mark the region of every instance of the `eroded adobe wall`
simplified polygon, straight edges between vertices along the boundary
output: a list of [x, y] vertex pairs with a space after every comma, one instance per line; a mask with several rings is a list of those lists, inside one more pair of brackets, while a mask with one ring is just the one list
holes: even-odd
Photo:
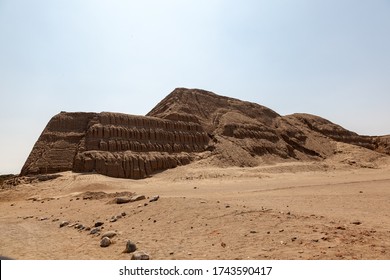
[[86, 131], [90, 120], [96, 116], [96, 113], [72, 113], [62, 112], [56, 115], [50, 120], [37, 141], [34, 146], [21, 171], [21, 175], [42, 174], [59, 172], [72, 170], [74, 158], [79, 149], [79, 144], [85, 136]]
[[156, 172], [181, 165], [188, 164], [196, 153], [204, 151], [208, 145], [210, 139], [199, 124], [180, 120], [173, 121], [150, 117], [136, 116], [117, 113], [70, 113], [62, 112], [51, 119], [36, 143], [21, 172], [22, 175], [51, 173], [71, 170], [77, 172], [95, 172], [113, 177], [132, 178], [137, 179], [144, 178]]
[[91, 122], [86, 134], [83, 145], [83, 151], [80, 151], [75, 158], [73, 171], [78, 172], [95, 172], [113, 177], [117, 177], [139, 179], [147, 177], [155, 172], [175, 167], [181, 165], [187, 164], [191, 161], [193, 154], [204, 151], [209, 143], [209, 138], [200, 125], [195, 123], [180, 121], [173, 121], [150, 117], [137, 116], [115, 113], [102, 113], [95, 117]]

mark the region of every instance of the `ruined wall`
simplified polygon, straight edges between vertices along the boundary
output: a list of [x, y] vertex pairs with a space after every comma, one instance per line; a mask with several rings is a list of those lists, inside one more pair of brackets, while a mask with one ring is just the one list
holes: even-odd
[[171, 121], [150, 117], [134, 116], [121, 114], [103, 113], [98, 116], [98, 122], [90, 126], [86, 134], [85, 145], [86, 150], [98, 150], [114, 152], [124, 151], [143, 152], [150, 152], [154, 151], [171, 153], [190, 152], [200, 152], [204, 150], [204, 146], [208, 144], [209, 139], [207, 135], [199, 124], [180, 121]]
[[33, 149], [22, 170], [21, 175], [49, 173], [72, 170], [76, 172], [95, 172], [113, 177], [132, 178], [137, 179], [144, 178], [155, 172], [189, 163], [193, 157], [193, 153], [204, 152], [210, 139], [199, 124], [181, 120], [173, 121], [156, 118], [113, 113], [68, 113], [62, 112], [51, 119]]
[[53, 173], [71, 170], [73, 166], [73, 161], [74, 157], [78, 151], [78, 147], [81, 140], [85, 137], [85, 134], [89, 121], [97, 114], [93, 113], [72, 113], [62, 112], [54, 116], [49, 122], [35, 144], [21, 171], [21, 175], [40, 174]]
[[374, 150], [376, 149], [374, 138], [375, 137], [359, 135], [329, 121], [320, 117], [312, 115], [306, 114], [294, 114], [289, 117], [293, 117], [300, 121], [310, 129], [332, 139], [336, 141], [359, 146], [369, 149]]
[[390, 135], [385, 135], [387, 136], [383, 136], [375, 137], [375, 150], [378, 152], [390, 155]]
[[95, 172], [112, 177], [124, 178], [141, 179], [149, 176], [158, 171], [161, 171], [190, 163], [192, 159], [191, 155], [186, 153], [175, 154], [151, 152], [149, 153], [118, 152], [90, 151], [86, 151], [78, 154], [75, 158], [73, 171], [78, 172]]

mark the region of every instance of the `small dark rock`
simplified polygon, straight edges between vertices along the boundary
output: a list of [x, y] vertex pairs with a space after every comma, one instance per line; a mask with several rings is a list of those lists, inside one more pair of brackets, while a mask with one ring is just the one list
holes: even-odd
[[99, 227], [103, 225], [104, 223], [105, 222], [101, 222], [99, 221], [95, 223], [94, 226], [95, 227]]
[[102, 236], [102, 238], [106, 237], [111, 238], [115, 237], [117, 234], [117, 232], [113, 231], [107, 231], [109, 232], [105, 232]]
[[82, 224], [78, 224], [74, 227], [77, 229], [80, 229], [81, 230], [85, 228]]
[[115, 203], [118, 204], [123, 204], [128, 203], [132, 201], [132, 198], [130, 197], [118, 197], [116, 198], [115, 199]]
[[62, 221], [60, 224], [60, 228], [65, 227], [63, 226], [68, 226], [69, 224], [69, 222], [67, 221]]
[[137, 249], [137, 247], [135, 243], [129, 240], [128, 240], [126, 244], [126, 247], [124, 251], [122, 252], [127, 253], [131, 253], [136, 251]]
[[110, 238], [106, 237], [105, 237], [101, 239], [100, 243], [100, 247], [107, 247], [111, 245], [111, 241]]
[[95, 234], [100, 232], [100, 228], [96, 227], [95, 227], [91, 229], [90, 234]]
[[159, 195], [158, 195], [151, 197], [149, 201], [150, 202], [154, 202], [158, 200], [160, 198]]

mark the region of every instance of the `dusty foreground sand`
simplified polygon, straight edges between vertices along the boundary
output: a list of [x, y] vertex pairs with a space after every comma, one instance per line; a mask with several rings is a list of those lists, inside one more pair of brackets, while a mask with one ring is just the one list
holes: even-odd
[[[0, 254], [17, 259], [129, 259], [131, 254], [123, 253], [127, 239], [136, 242], [138, 249], [149, 253], [152, 259], [390, 259], [390, 168], [386, 165], [377, 169], [359, 168], [336, 168], [316, 163], [286, 163], [267, 167], [249, 168], [206, 168], [193, 165], [184, 166], [158, 174], [151, 178], [139, 181], [123, 179], [116, 179], [94, 174], [61, 173], [61, 177], [50, 181], [20, 185], [13, 188], [0, 191]], [[76, 229], [74, 225], [78, 223], [86, 227], [93, 227], [96, 221], [104, 221], [102, 232], [113, 230], [118, 231], [111, 246], [105, 248], [99, 247], [101, 236], [89, 234], [89, 231]], [[116, 192], [130, 192], [150, 197], [159, 194], [160, 200], [151, 203], [148, 199], [125, 204], [112, 204]], [[126, 216], [110, 223], [111, 217], [125, 212]], [[61, 221], [70, 221], [70, 226], [60, 227]]]

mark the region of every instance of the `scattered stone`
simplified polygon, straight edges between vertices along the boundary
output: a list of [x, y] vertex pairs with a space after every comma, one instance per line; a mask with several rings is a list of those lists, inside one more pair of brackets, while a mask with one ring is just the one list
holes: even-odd
[[148, 203], [144, 203], [145, 208], [147, 205], [148, 207]]
[[280, 233], [285, 231], [283, 230], [285, 229], [283, 229], [279, 230]]
[[118, 197], [114, 199], [114, 202], [117, 204], [123, 204], [131, 202], [133, 202], [145, 199], [147, 198], [143, 195], [133, 195], [135, 196], [127, 197]]
[[150, 260], [150, 256], [144, 252], [140, 251], [136, 252], [132, 255], [131, 260]]
[[27, 219], [34, 218], [34, 216], [27, 216], [23, 217], [23, 219]]
[[160, 198], [159, 195], [155, 195], [157, 196], [152, 196], [154, 197], [150, 198], [149, 202], [154, 202], [158, 200]]
[[111, 241], [110, 238], [106, 237], [105, 237], [101, 239], [100, 243], [100, 247], [107, 247], [111, 245]]
[[121, 214], [123, 218], [124, 217], [127, 215], [126, 212], [122, 212]]
[[113, 231], [107, 231], [109, 232], [105, 232], [102, 236], [103, 239], [105, 237], [112, 238], [117, 235], [117, 232]]
[[99, 221], [95, 223], [94, 226], [95, 227], [99, 227], [103, 225], [105, 223], [103, 222]]
[[86, 227], [81, 224], [76, 224], [75, 228], [81, 230], [82, 230]]
[[111, 224], [112, 223], [117, 221], [117, 219], [114, 215], [110, 220]]
[[95, 227], [91, 229], [90, 234], [95, 234], [100, 233], [101, 229], [99, 227]]
[[230, 205], [226, 205], [225, 208], [230, 208]]
[[292, 243], [293, 242], [297, 240], [297, 237], [292, 237], [294, 238], [291, 238]]
[[69, 222], [67, 221], [62, 221], [60, 224], [60, 228], [65, 227], [63, 226], [68, 226], [69, 224]]
[[226, 243], [222, 242], [221, 241], [221, 245], [224, 249], [226, 247]]
[[46, 217], [42, 217], [38, 219], [40, 220], [38, 221], [44, 221], [49, 219]]
[[257, 233], [257, 231], [253, 230], [251, 230], [250, 233], [253, 234]]
[[135, 243], [129, 240], [128, 240], [126, 244], [126, 247], [124, 251], [122, 252], [125, 253], [131, 253], [136, 251], [137, 249], [137, 247]]
[[343, 226], [339, 226], [335, 229], [341, 230], [345, 230], [347, 229]]
[[116, 198], [115, 199], [115, 203], [118, 204], [123, 204], [131, 202], [131, 197], [118, 197]]
[[145, 195], [134, 195], [136, 196], [132, 196], [130, 199], [131, 203], [132, 202], [138, 201], [146, 199]]
[[359, 221], [355, 221], [353, 222], [352, 223], [352, 224], [357, 225], [359, 225], [363, 223]]

